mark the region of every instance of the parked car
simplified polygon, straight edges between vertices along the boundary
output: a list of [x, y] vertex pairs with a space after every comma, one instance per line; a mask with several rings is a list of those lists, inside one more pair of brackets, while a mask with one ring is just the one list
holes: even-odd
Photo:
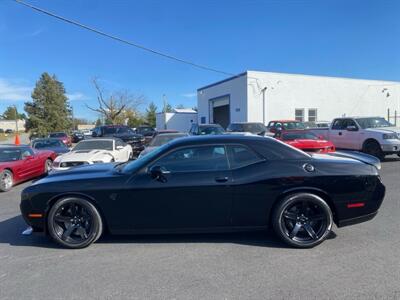
[[72, 143], [77, 143], [83, 140], [85, 137], [83, 133], [79, 131], [76, 131], [72, 133], [71, 138]]
[[225, 132], [225, 130], [221, 125], [217, 124], [199, 124], [193, 123], [189, 131], [189, 135], [217, 135], [224, 134]]
[[135, 133], [130, 127], [122, 125], [106, 125], [104, 126], [100, 126], [93, 129], [92, 133], [92, 137], [115, 137], [120, 139], [132, 146], [133, 155], [136, 156], [145, 148], [145, 138], [143, 135]]
[[143, 157], [125, 164], [100, 164], [82, 167], [49, 176], [24, 189], [21, 195], [21, 212], [26, 222], [35, 231], [45, 231], [54, 241], [67, 248], [82, 248], [94, 243], [105, 231], [114, 234], [215, 232], [253, 230], [265, 230], [271, 225], [282, 240], [291, 246], [305, 248], [316, 246], [329, 236], [334, 222], [339, 227], [368, 221], [376, 215], [384, 197], [385, 190], [378, 173], [380, 162], [373, 157], [361, 153], [355, 156], [348, 154], [308, 154], [269, 137], [225, 135], [179, 138], [158, 148]]
[[275, 133], [278, 131], [290, 130], [305, 129], [307, 129], [306, 128], [303, 122], [298, 121], [294, 120], [273, 120], [269, 122], [267, 127], [270, 132]]
[[156, 130], [152, 127], [148, 125], [141, 125], [136, 128], [136, 133], [139, 134], [143, 135], [145, 138], [145, 145], [147, 145], [150, 143], [154, 136], [156, 132]]
[[320, 153], [333, 152], [335, 151], [335, 147], [333, 143], [324, 139], [322, 139], [313, 133], [306, 130], [288, 130], [281, 133], [280, 137], [277, 138], [287, 144], [307, 152], [316, 152]]
[[72, 145], [72, 141], [70, 136], [68, 136], [68, 134], [64, 132], [53, 132], [55, 133], [50, 133], [48, 137], [51, 138], [56, 138], [60, 140], [66, 145], [69, 147], [73, 146]]
[[263, 123], [253, 122], [236, 122], [234, 123], [230, 123], [226, 129], [227, 133], [249, 133], [261, 136], [265, 136], [265, 135], [269, 136], [273, 136], [273, 134], [268, 131], [266, 127]]
[[11, 129], [10, 129], [6, 129], [5, 132], [5, 134], [11, 134], [15, 131]]
[[85, 137], [91, 137], [92, 135], [92, 130], [90, 129], [83, 129], [82, 132]]
[[56, 158], [53, 163], [53, 170], [66, 170], [72, 167], [101, 163], [120, 162], [126, 162], [132, 157], [132, 150], [130, 146], [119, 139], [113, 138], [103, 138], [101, 139], [96, 139], [84, 140], [78, 143], [71, 151]]
[[316, 121], [314, 122], [304, 122], [305, 127], [306, 129], [317, 128], [328, 128], [330, 126], [330, 122], [326, 121]]
[[186, 133], [178, 133], [180, 132], [171, 133], [159, 132], [153, 139], [147, 147], [140, 153], [139, 158], [149, 153], [155, 149], [175, 139], [185, 137], [189, 135]]
[[55, 152], [57, 156], [63, 154], [70, 152], [70, 148], [65, 145], [61, 140], [54, 138], [37, 138], [39, 139], [34, 139], [31, 143], [32, 148], [38, 150], [47, 150]]
[[361, 151], [383, 160], [386, 155], [396, 154], [400, 156], [400, 128], [396, 128], [382, 117], [348, 117], [344, 118], [337, 118], [333, 120], [330, 128], [321, 128], [312, 130], [316, 135], [320, 135], [334, 143], [336, 148]]
[[55, 159], [56, 155], [53, 151], [37, 151], [28, 146], [2, 145], [0, 147], [0, 191], [4, 192], [9, 190], [16, 184], [48, 173], [51, 168], [53, 160]]

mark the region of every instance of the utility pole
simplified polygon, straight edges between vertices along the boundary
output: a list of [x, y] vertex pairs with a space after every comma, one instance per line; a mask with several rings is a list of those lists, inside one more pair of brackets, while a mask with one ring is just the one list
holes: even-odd
[[167, 112], [166, 110], [167, 106], [166, 96], [167, 95], [163, 94], [163, 107], [164, 115], [163, 113], [164, 117], [164, 128], [166, 131], [167, 127], [167, 114], [166, 116]]
[[19, 129], [18, 128], [18, 116], [17, 109], [16, 105], [14, 105], [15, 115], [16, 133], [18, 134]]

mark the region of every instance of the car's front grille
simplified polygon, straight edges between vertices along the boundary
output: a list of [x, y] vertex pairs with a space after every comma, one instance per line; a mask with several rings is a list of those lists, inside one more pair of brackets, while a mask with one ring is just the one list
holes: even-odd
[[88, 163], [86, 162], [62, 162], [60, 165], [60, 167], [64, 168], [69, 167], [73, 167], [83, 165]]

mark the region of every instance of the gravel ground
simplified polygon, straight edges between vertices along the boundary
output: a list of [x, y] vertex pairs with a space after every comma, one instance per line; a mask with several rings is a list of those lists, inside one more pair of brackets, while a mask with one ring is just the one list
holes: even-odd
[[178, 299], [379, 299], [400, 299], [400, 184], [400, 159], [392, 158], [383, 164], [381, 174], [387, 189], [387, 195], [378, 216], [370, 222], [334, 230], [336, 235], [314, 249], [302, 250], [288, 248], [277, 240], [272, 233], [243, 233], [239, 234], [117, 237], [106, 236], [89, 248], [81, 250], [67, 250], [58, 248], [43, 235], [21, 236], [21, 232], [26, 226], [19, 213], [19, 193], [28, 183], [17, 186], [10, 192], [0, 194], [0, 299]]

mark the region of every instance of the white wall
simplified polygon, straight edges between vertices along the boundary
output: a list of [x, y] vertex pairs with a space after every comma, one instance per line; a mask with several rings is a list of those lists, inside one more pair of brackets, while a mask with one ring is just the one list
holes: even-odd
[[247, 83], [246, 76], [244, 75], [204, 89], [199, 89], [197, 93], [198, 101], [198, 123], [201, 123], [201, 118], [204, 117], [206, 118], [206, 123], [210, 123], [209, 116], [209, 105], [210, 99], [217, 98], [222, 96], [229, 95], [230, 97], [230, 121], [233, 122], [243, 121], [247, 121], [247, 89], [246, 87]]
[[[196, 123], [197, 121], [197, 113], [157, 113], [156, 116], [156, 129], [159, 130], [169, 129], [172, 130], [176, 130], [180, 131], [185, 132], [189, 131], [190, 128], [192, 123]], [[166, 128], [164, 126], [165, 122], [165, 120], [167, 125]]]
[[[15, 120], [0, 120], [0, 128], [4, 130], [10, 129], [14, 131], [16, 131], [16, 124]], [[18, 131], [24, 131], [25, 129], [25, 120], [18, 120]]]
[[[395, 109], [400, 115], [400, 83], [396, 82], [339, 78], [315, 76], [248, 71], [248, 121], [262, 121], [262, 94], [257, 86], [268, 87], [265, 94], [266, 102], [266, 122], [272, 119], [294, 119], [296, 108], [305, 108], [305, 121], [309, 119], [307, 113], [309, 108], [317, 108], [318, 112], [318, 120], [325, 120], [329, 121], [336, 117], [347, 116], [378, 116], [387, 117], [387, 108], [390, 108], [393, 116]], [[258, 78], [258, 86], [256, 81], [254, 78]]]

